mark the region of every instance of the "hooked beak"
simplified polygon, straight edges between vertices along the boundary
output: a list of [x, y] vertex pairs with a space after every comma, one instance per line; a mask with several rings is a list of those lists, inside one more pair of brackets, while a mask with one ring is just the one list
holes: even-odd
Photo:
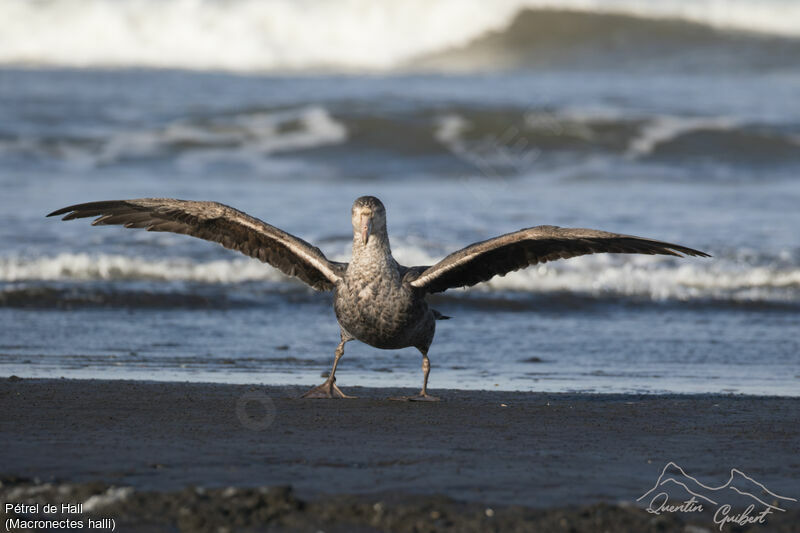
[[362, 244], [366, 245], [372, 230], [372, 217], [365, 215], [361, 215], [361, 232]]

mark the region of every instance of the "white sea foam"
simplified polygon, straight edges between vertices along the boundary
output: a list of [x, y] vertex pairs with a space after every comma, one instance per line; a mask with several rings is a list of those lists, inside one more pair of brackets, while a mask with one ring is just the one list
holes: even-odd
[[661, 144], [669, 141], [689, 132], [700, 130], [713, 130], [722, 131], [734, 129], [737, 125], [737, 121], [727, 117], [690, 117], [668, 116], [659, 116], [652, 119], [644, 126], [639, 135], [630, 142], [626, 155], [631, 158], [642, 157], [650, 154]]
[[111, 280], [188, 281], [207, 283], [234, 283], [252, 281], [279, 281], [288, 279], [278, 271], [254, 259], [242, 258], [204, 262], [197, 262], [187, 258], [175, 258], [159, 260], [150, 260], [120, 255], [75, 253], [63, 253], [58, 255], [32, 258], [14, 257], [0, 258], [0, 280], [8, 282], [26, 281]]
[[104, 493], [91, 495], [83, 504], [82, 510], [85, 512], [95, 512], [110, 505], [118, 503], [127, 499], [135, 490], [131, 487], [110, 487]]
[[700, 130], [729, 131], [742, 126], [741, 121], [731, 117], [719, 116], [706, 116], [652, 115], [627, 112], [618, 108], [597, 106], [593, 107], [582, 107], [570, 106], [559, 110], [557, 114], [532, 113], [526, 116], [526, 123], [534, 128], [539, 123], [550, 119], [559, 127], [563, 128], [557, 119], [575, 122], [569, 125], [571, 135], [583, 137], [590, 141], [592, 137], [591, 129], [585, 125], [597, 122], [626, 122], [639, 121], [643, 123], [638, 134], [632, 138], [625, 153], [626, 157], [635, 158], [649, 155], [662, 144], [675, 139], [687, 133]]
[[[234, 124], [238, 131], [229, 141], [235, 147], [206, 148], [202, 150], [189, 150], [179, 156], [178, 163], [185, 170], [194, 171], [208, 164], [223, 161], [231, 161], [248, 164], [254, 168], [260, 168], [266, 156], [277, 153], [307, 149], [344, 142], [347, 138], [348, 133], [345, 126], [331, 117], [325, 108], [318, 106], [309, 106], [302, 109], [244, 115], [236, 118]], [[191, 142], [198, 129], [190, 125], [177, 124], [165, 132], [167, 141], [172, 144]], [[198, 141], [202, 142], [203, 138], [210, 136], [208, 141], [220, 146], [215, 134], [202, 131]], [[282, 131], [282, 127], [296, 120], [300, 127], [292, 131]]]
[[307, 149], [344, 142], [349, 134], [345, 125], [334, 119], [324, 107], [312, 105], [281, 110], [204, 117], [202, 121], [191, 118], [175, 120], [163, 126], [144, 129], [122, 129], [112, 132], [97, 132], [90, 137], [60, 139], [54, 147], [52, 139], [13, 139], [0, 142], [0, 150], [9, 153], [45, 153], [58, 156], [78, 170], [111, 164], [123, 160], [161, 157], [176, 153], [177, 164], [186, 170], [195, 171], [207, 164], [223, 161], [243, 163], [259, 168], [270, 155]]
[[498, 0], [489, 4], [480, 0], [409, 0], [402, 2], [387, 0], [269, 0], [41, 0], [5, 0], [0, 3], [0, 64], [91, 66], [141, 66], [244, 71], [303, 70], [324, 67], [339, 69], [388, 69], [414, 57], [465, 44], [488, 31], [504, 29], [519, 11], [528, 7], [561, 8], [652, 17], [677, 17], [718, 27], [800, 36], [800, 3], [784, 0], [756, 2], [743, 0], [668, 0], [657, 2], [642, 0]]
[[568, 292], [598, 296], [621, 296], [644, 297], [655, 301], [705, 299], [717, 300], [795, 302], [800, 301], [800, 268], [781, 268], [773, 266], [748, 266], [729, 261], [705, 261], [700, 263], [690, 259], [678, 261], [647, 256], [622, 258], [601, 255], [575, 258], [565, 262], [541, 265], [494, 279], [488, 283], [485, 290], [502, 290], [534, 292]]
[[488, 134], [477, 140], [466, 140], [463, 134], [471, 128], [470, 122], [458, 114], [448, 114], [437, 117], [434, 133], [434, 138], [456, 156], [470, 163], [479, 169], [487, 176], [495, 176], [500, 169], [513, 169], [520, 173], [527, 169], [541, 153], [537, 148], [529, 146], [525, 136], [512, 126], [508, 127], [501, 131]]
[[[565, 292], [601, 297], [609, 296], [636, 297], [657, 301], [700, 299], [800, 303], [800, 268], [791, 262], [779, 261], [750, 263], [736, 258], [706, 260], [635, 256], [598, 255], [574, 258], [570, 260], [540, 265], [497, 278], [472, 290], [493, 292], [501, 291], [538, 293], [542, 294]], [[119, 255], [72, 253], [33, 258], [15, 257], [0, 258], [0, 282], [93, 280], [122, 281], [138, 280], [171, 282], [182, 281], [214, 284], [259, 281], [283, 282], [290, 280], [278, 271], [256, 260], [244, 258], [199, 262], [188, 258], [144, 259]], [[401, 244], [394, 249], [398, 262], [409, 265], [431, 265], [439, 259], [418, 246]], [[347, 261], [347, 254], [331, 254], [334, 260]]]

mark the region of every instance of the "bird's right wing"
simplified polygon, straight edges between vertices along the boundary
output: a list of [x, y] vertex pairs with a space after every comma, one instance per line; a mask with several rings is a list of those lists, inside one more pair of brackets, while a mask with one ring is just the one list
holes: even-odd
[[709, 257], [706, 253], [679, 245], [631, 236], [589, 229], [573, 228], [562, 228], [554, 226], [539, 226], [525, 229], [473, 244], [449, 255], [435, 265], [424, 267], [410, 267], [405, 278], [412, 286], [430, 293], [441, 292], [451, 288], [471, 286], [488, 280], [497, 275], [503, 275], [539, 263], [588, 254], [608, 252], [619, 253], [657, 254], [679, 256], [683, 254], [694, 256]]
[[296, 277], [317, 290], [332, 290], [337, 282], [344, 274], [346, 264], [329, 261], [320, 250], [303, 240], [242, 212], [219, 203], [153, 198], [93, 202], [69, 206], [53, 212], [47, 216], [64, 215], [63, 220], [91, 217], [98, 217], [92, 225], [123, 225], [128, 228], [145, 228], [149, 231], [163, 231], [189, 235], [222, 244], [226, 248], [234, 249], [271, 265], [287, 275]]

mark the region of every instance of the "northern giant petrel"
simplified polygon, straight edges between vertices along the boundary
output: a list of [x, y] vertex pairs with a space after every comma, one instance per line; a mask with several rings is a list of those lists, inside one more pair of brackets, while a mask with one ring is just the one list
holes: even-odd
[[59, 209], [47, 216], [64, 215], [63, 220], [98, 216], [93, 225], [121, 224], [126, 227], [185, 234], [216, 242], [272, 265], [287, 275], [296, 277], [317, 290], [334, 291], [334, 306], [340, 329], [341, 340], [336, 349], [332, 369], [326, 381], [303, 395], [307, 398], [350, 398], [335, 384], [335, 372], [347, 342], [356, 339], [378, 348], [393, 349], [415, 346], [422, 354], [423, 385], [420, 394], [404, 398], [410, 400], [438, 400], [427, 392], [430, 364], [427, 352], [433, 340], [436, 319], [445, 318], [427, 305], [426, 295], [453, 288], [470, 286], [538, 263], [602, 252], [700, 256], [709, 257], [706, 253], [679, 245], [632, 236], [587, 229], [540, 226], [524, 229], [470, 245], [449, 255], [435, 265], [406, 267], [397, 263], [391, 253], [387, 231], [385, 208], [379, 199], [365, 195], [354, 202], [351, 214], [353, 232], [352, 259], [350, 263], [332, 262], [320, 250], [307, 242], [253, 217], [220, 203], [164, 199], [139, 199], [85, 203]]

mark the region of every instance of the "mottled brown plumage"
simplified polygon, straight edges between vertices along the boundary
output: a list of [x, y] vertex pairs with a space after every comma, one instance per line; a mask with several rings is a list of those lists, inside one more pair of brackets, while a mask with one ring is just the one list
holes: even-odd
[[347, 265], [327, 260], [320, 250], [307, 242], [233, 208], [216, 202], [203, 202], [172, 199], [147, 198], [142, 199], [93, 202], [69, 206], [53, 212], [47, 216], [65, 215], [63, 220], [92, 217], [98, 217], [91, 225], [122, 225], [128, 228], [144, 228], [150, 231], [170, 232], [189, 235], [218, 243], [270, 264], [285, 274], [297, 277], [317, 290], [332, 290]]
[[86, 203], [63, 208], [47, 215], [65, 215], [64, 220], [97, 216], [94, 225], [120, 224], [126, 227], [186, 234], [219, 243], [265, 262], [319, 290], [334, 290], [334, 309], [342, 332], [332, 370], [325, 383], [309, 391], [303, 397], [348, 398], [335, 384], [335, 372], [346, 342], [356, 339], [379, 348], [392, 349], [414, 346], [423, 354], [423, 387], [418, 395], [402, 399], [436, 400], [426, 392], [430, 365], [427, 353], [435, 334], [435, 320], [447, 318], [429, 307], [425, 299], [428, 294], [476, 284], [534, 264], [594, 253], [625, 253], [708, 256], [703, 252], [675, 244], [594, 230], [541, 226], [529, 228], [470, 245], [449, 255], [435, 265], [407, 267], [398, 264], [392, 256], [387, 232], [385, 208], [378, 198], [366, 196], [355, 200], [351, 214], [353, 232], [352, 261], [348, 264], [329, 261], [316, 246], [230, 207], [214, 202], [199, 202], [169, 199], [143, 199]]

